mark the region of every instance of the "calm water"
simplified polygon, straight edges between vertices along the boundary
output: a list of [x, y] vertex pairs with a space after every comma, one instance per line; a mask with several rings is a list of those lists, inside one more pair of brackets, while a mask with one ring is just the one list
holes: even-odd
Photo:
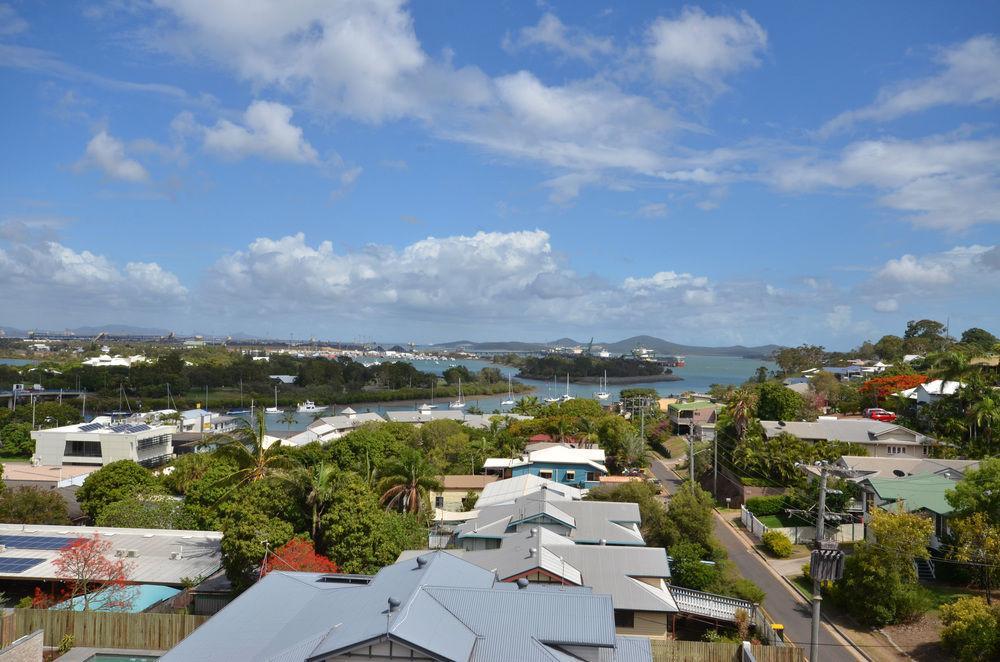
[[6, 365], [19, 366], [30, 365], [38, 363], [38, 361], [30, 359], [8, 358], [0, 358], [0, 365]]
[[[741, 384], [754, 374], [758, 367], [764, 365], [769, 371], [776, 368], [774, 362], [752, 359], [712, 356], [686, 356], [686, 368], [674, 368], [674, 376], [682, 377], [682, 381], [664, 381], [622, 385], [608, 385], [611, 396], [606, 402], [617, 401], [621, 389], [649, 387], [657, 390], [661, 396], [678, 395], [686, 391], [705, 392], [713, 384]], [[509, 373], [516, 376], [517, 369], [480, 360], [450, 360], [434, 361], [419, 360], [410, 362], [420, 371], [441, 374], [450, 366], [463, 365], [474, 373], [485, 367], [498, 367], [505, 377]], [[520, 381], [535, 388], [532, 394], [541, 400], [552, 395], [559, 396], [566, 392], [565, 376], [563, 381], [554, 388], [552, 382], [525, 379]], [[506, 399], [506, 394], [487, 396], [466, 396], [467, 406], [476, 406], [488, 413], [501, 408], [500, 402]], [[273, 429], [284, 430], [301, 430], [313, 421], [313, 414], [296, 414], [296, 422], [290, 426], [279, 422], [280, 414], [268, 414], [268, 426]], [[377, 413], [416, 409], [414, 404], [399, 405], [375, 403], [371, 405], [355, 404], [350, 406], [358, 412], [372, 411]], [[578, 398], [593, 398], [598, 384], [569, 384], [569, 393]], [[447, 408], [448, 400], [439, 397], [436, 401], [439, 410]], [[330, 415], [343, 409], [342, 404], [324, 411], [322, 415]], [[520, 396], [515, 394], [515, 401]]]

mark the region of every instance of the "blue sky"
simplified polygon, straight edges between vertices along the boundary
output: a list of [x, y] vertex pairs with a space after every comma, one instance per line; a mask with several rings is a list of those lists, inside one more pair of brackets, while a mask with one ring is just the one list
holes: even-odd
[[994, 3], [791, 3], [703, 4], [552, 2], [295, 2], [167, 0], [77, 3], [8, 1], [0, 5], [0, 83], [3, 91], [0, 196], [0, 324], [30, 329], [121, 323], [202, 332], [406, 340], [603, 338], [647, 333], [682, 342], [710, 344], [819, 343], [839, 349], [902, 330], [907, 319], [931, 317], [1000, 332], [1000, 35], [1000, 11]]

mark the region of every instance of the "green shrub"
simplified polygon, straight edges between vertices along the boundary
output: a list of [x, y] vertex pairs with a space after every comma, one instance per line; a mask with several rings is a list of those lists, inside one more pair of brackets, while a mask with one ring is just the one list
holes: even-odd
[[761, 604], [766, 596], [766, 592], [750, 580], [745, 578], [741, 578], [733, 581], [730, 591], [733, 596], [757, 604]]
[[58, 647], [58, 651], [60, 654], [64, 654], [68, 652], [73, 648], [75, 639], [73, 634], [66, 633], [62, 638], [59, 643]]
[[785, 497], [781, 495], [769, 496], [753, 497], [746, 500], [745, 507], [757, 517], [781, 514], [786, 506], [785, 501]]
[[962, 597], [953, 603], [941, 606], [941, 614], [944, 625], [941, 636], [943, 644], [961, 660], [995, 659], [1000, 653], [1000, 609], [988, 606], [982, 597]]
[[773, 556], [777, 558], [786, 558], [791, 555], [793, 547], [789, 538], [779, 531], [770, 530], [764, 533], [762, 537], [762, 544], [765, 550]]

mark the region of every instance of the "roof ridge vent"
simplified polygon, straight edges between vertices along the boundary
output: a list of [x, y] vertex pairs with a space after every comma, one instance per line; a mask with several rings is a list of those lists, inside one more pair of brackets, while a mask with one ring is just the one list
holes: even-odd
[[390, 613], [395, 611], [401, 604], [400, 600], [394, 597], [390, 596], [387, 601], [388, 605], [388, 610]]
[[537, 550], [536, 548], [532, 547], [533, 548], [529, 548], [528, 553], [529, 551], [529, 558], [532, 558], [536, 556]]
[[416, 559], [417, 564], [417, 568], [420, 569], [424, 567], [429, 563], [429, 559], [425, 556], [418, 556]]
[[517, 580], [516, 583], [519, 590], [524, 589], [528, 587], [530, 583], [527, 578], [522, 577]]

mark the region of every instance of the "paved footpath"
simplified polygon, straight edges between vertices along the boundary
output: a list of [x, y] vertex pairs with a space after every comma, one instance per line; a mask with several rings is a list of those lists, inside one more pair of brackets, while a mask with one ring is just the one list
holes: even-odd
[[[716, 511], [714, 531], [717, 539], [727, 551], [730, 559], [739, 571], [740, 575], [751, 580], [766, 592], [763, 608], [774, 622], [785, 626], [785, 639], [796, 643], [808, 657], [811, 634], [811, 607], [799, 593], [785, 583], [752, 548], [750, 544], [726, 522], [720, 514]], [[837, 634], [824, 622], [820, 631], [820, 657], [823, 662], [855, 662], [865, 659], [844, 639]], [[654, 474], [661, 482], [669, 494], [676, 492], [682, 482], [666, 462], [656, 458], [651, 467]]]

